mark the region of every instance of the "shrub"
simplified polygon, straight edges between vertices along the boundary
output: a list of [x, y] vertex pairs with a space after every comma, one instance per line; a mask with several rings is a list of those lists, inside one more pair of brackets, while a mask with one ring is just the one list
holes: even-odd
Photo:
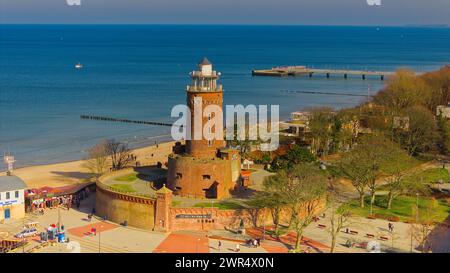
[[387, 219], [387, 220], [392, 222], [396, 222], [400, 221], [400, 218], [397, 216], [389, 216]]

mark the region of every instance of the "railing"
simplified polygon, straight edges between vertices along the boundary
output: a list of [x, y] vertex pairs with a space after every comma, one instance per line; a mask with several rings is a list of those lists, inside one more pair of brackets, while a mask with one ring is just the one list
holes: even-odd
[[220, 73], [218, 73], [215, 71], [213, 71], [209, 74], [203, 74], [202, 71], [192, 71], [190, 74], [190, 76], [195, 77], [202, 77], [209, 78], [213, 77], [211, 78], [216, 78], [220, 76]]
[[188, 85], [186, 89], [187, 91], [200, 92], [221, 92], [222, 90], [222, 85], [218, 85], [214, 88], [209, 87], [195, 86]]

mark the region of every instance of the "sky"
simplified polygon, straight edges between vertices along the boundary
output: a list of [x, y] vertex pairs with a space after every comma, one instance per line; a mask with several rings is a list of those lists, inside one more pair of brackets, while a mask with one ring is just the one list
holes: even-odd
[[[450, 0], [0, 0], [0, 23], [20, 23], [61, 24], [65, 23], [88, 24], [244, 24], [329, 25], [450, 25]], [[81, 1], [81, 5], [68, 5], [67, 2]], [[367, 3], [381, 1], [381, 5], [371, 5]]]

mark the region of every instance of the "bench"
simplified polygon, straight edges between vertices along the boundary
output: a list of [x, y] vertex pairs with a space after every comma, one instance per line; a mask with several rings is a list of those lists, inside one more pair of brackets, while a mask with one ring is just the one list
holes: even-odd
[[367, 233], [366, 236], [369, 238], [374, 238], [375, 236], [375, 235]]
[[380, 236], [379, 239], [383, 241], [387, 241], [388, 239], [388, 238], [384, 236]]
[[355, 235], [359, 234], [358, 233], [357, 231], [350, 230], [350, 234]]
[[318, 224], [318, 227], [321, 228], [326, 228], [326, 225], [320, 224]]

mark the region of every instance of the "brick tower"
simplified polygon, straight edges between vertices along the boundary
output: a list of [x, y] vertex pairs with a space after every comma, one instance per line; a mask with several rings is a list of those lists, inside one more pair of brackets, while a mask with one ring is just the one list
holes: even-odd
[[[222, 110], [223, 94], [222, 85], [217, 84], [220, 74], [213, 70], [212, 65], [206, 57], [198, 65], [198, 71], [194, 71], [190, 73], [192, 80], [192, 85], [187, 86], [187, 105], [190, 109], [191, 115], [191, 138], [194, 140], [186, 140], [186, 152], [194, 157], [203, 158], [212, 158], [216, 157], [218, 150], [226, 145], [225, 144], [223, 139], [206, 140], [204, 136], [202, 139], [195, 139], [196, 133], [202, 133], [203, 127], [211, 117], [211, 116], [204, 117], [203, 112], [208, 105], [214, 105], [220, 107]], [[219, 128], [210, 128], [213, 134], [216, 130], [223, 131], [223, 126]], [[201, 100], [202, 107], [195, 108], [195, 104], [198, 103], [200, 98]], [[201, 112], [197, 111], [201, 108]]]
[[[200, 133], [210, 119], [215, 118], [213, 113], [209, 115], [203, 113], [207, 106], [211, 105], [222, 109], [223, 97], [223, 92], [222, 85], [216, 83], [221, 74], [213, 70], [213, 66], [205, 57], [198, 65], [198, 70], [190, 73], [192, 80], [192, 84], [187, 86], [187, 105], [191, 111], [191, 140], [186, 140], [185, 153], [180, 153], [170, 157], [168, 163], [168, 175], [167, 179], [168, 187], [172, 190], [175, 195], [198, 198], [225, 198], [230, 196], [230, 192], [234, 187], [240, 176], [240, 159], [238, 151], [231, 149], [226, 149], [223, 136], [220, 138], [208, 139]], [[212, 134], [223, 131], [223, 125], [217, 125], [209, 129]], [[195, 105], [201, 100], [201, 107]], [[223, 121], [222, 115], [219, 119]]]
[[156, 192], [156, 207], [155, 220], [155, 224], [154, 231], [166, 232], [170, 231], [170, 209], [172, 201], [172, 191], [167, 188], [164, 184], [163, 187]]

